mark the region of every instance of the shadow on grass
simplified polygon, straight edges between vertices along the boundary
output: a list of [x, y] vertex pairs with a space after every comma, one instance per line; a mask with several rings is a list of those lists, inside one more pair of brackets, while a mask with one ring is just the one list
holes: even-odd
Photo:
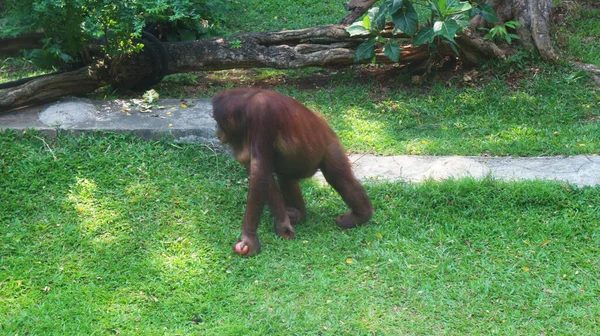
[[377, 211], [371, 223], [349, 231], [340, 230], [332, 220], [347, 208], [332, 188], [308, 181], [302, 183], [309, 217], [296, 227], [297, 239], [289, 241], [274, 236], [271, 218], [265, 215], [259, 229], [263, 252], [252, 258], [238, 258], [230, 249], [241, 229], [247, 186], [242, 168], [229, 159], [198, 146], [177, 146], [164, 142], [149, 142], [122, 135], [89, 135], [78, 138], [63, 137], [43, 143], [35, 134], [18, 135], [5, 131], [0, 134], [0, 292], [1, 330], [7, 333], [56, 334], [193, 334], [315, 334], [420, 333], [478, 334], [496, 330], [501, 334], [552, 332], [595, 334], [598, 330], [597, 282], [600, 227], [600, 188], [575, 189], [565, 184], [536, 182], [510, 183], [466, 180], [417, 184], [381, 183], [365, 185]]

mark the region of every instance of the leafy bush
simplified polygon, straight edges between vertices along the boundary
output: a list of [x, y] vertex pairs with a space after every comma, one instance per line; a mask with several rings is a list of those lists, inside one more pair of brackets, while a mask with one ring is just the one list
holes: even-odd
[[[448, 43], [458, 55], [454, 37], [469, 25], [469, 19], [480, 13], [487, 22], [493, 23], [497, 21], [497, 17], [492, 7], [487, 4], [477, 4], [471, 5], [468, 1], [452, 0], [429, 0], [425, 1], [405, 0], [385, 0], [380, 6], [371, 8], [361, 22], [356, 22], [346, 29], [351, 36], [358, 35], [374, 35], [359, 46], [356, 53], [355, 62], [375, 57], [374, 47], [376, 43], [384, 43], [384, 54], [397, 63], [400, 57], [400, 39], [386, 39], [381, 36], [381, 32], [390, 18], [394, 24], [393, 34], [402, 32], [411, 37], [410, 42], [417, 46], [427, 43], [434, 49], [442, 43]], [[417, 12], [413, 6], [413, 2], [417, 5], [428, 7], [430, 18], [426, 24], [419, 29]]]
[[[219, 0], [130, 0], [126, 1], [114, 0], [97, 1], [93, 0], [5, 0], [4, 10], [0, 17], [0, 36], [16, 36], [23, 33], [41, 31], [47, 36], [42, 51], [36, 51], [40, 55], [65, 62], [71, 60], [68, 55], [81, 51], [84, 46], [94, 39], [102, 41], [106, 52], [112, 55], [138, 50], [142, 47], [136, 40], [140, 38], [144, 28], [155, 22], [165, 23], [173, 29], [166, 34], [168, 39], [189, 39], [206, 36], [215, 28], [215, 20], [221, 7]], [[172, 33], [177, 32], [177, 37]]]

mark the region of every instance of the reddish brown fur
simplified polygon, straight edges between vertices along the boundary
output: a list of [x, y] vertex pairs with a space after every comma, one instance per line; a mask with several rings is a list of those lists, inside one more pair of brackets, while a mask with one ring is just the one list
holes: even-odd
[[[306, 211], [298, 180], [312, 176], [318, 169], [322, 171], [327, 181], [342, 197], [351, 210], [335, 219], [342, 228], [350, 228], [368, 221], [373, 213], [372, 205], [364, 189], [354, 176], [350, 164], [336, 135], [325, 121], [296, 100], [273, 91], [247, 88], [224, 91], [218, 94], [213, 100], [213, 116], [217, 123], [217, 135], [222, 142], [231, 146], [238, 161], [247, 167], [250, 178], [250, 183], [246, 209], [242, 230], [242, 240], [233, 248], [237, 253], [248, 256], [260, 251], [260, 246], [256, 232], [264, 204], [268, 203], [275, 218], [275, 232], [286, 238], [293, 238], [295, 234], [292, 225], [304, 219]], [[273, 174], [277, 175], [279, 186], [275, 181]]]

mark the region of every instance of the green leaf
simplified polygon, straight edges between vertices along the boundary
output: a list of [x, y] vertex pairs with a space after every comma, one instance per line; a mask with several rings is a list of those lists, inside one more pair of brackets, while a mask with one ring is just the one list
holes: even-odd
[[370, 34], [369, 30], [367, 29], [363, 26], [363, 22], [355, 22], [350, 26], [345, 28], [346, 31], [352, 36], [366, 35]]
[[437, 0], [437, 6], [440, 10], [440, 12], [443, 16], [445, 14], [447, 6], [447, 0]]
[[519, 39], [519, 37], [517, 35], [513, 34], [507, 34], [505, 37], [506, 40], [508, 44], [511, 44], [513, 38], [514, 39]]
[[466, 20], [463, 20], [454, 18], [454, 19], [460, 27], [460, 28], [464, 28], [469, 26], [470, 24], [470, 22]]
[[467, 11], [471, 9], [473, 7], [467, 2], [462, 2], [459, 0], [447, 0], [446, 7], [444, 10], [445, 14], [450, 14], [454, 13]]
[[511, 20], [504, 23], [506, 27], [508, 27], [514, 29], [517, 27], [521, 27], [521, 26], [520, 22]]
[[[430, 4], [431, 8], [431, 9], [433, 12], [433, 16], [438, 18], [442, 18], [443, 14], [441, 8], [437, 2], [433, 0], [428, 0]], [[440, 0], [444, 2], [444, 7], [445, 5], [445, 0]]]
[[362, 25], [365, 29], [370, 30], [371, 28], [371, 13], [368, 14], [370, 15], [367, 15], [363, 18], [362, 23]]
[[[392, 15], [398, 11], [399, 9], [403, 7], [403, 0], [393, 0], [392, 5], [390, 9], [390, 14]], [[406, 3], [410, 5], [410, 2], [408, 2]]]
[[478, 14], [482, 15], [486, 22], [490, 23], [494, 23], [498, 21], [497, 15], [493, 7], [486, 3], [484, 3], [479, 5], [475, 8], [479, 9], [479, 13]]
[[64, 53], [60, 53], [60, 57], [62, 60], [62, 61], [66, 63], [71, 61], [74, 59], [69, 55]]
[[390, 59], [395, 62], [398, 62], [400, 58], [400, 46], [398, 42], [393, 40], [389, 40], [384, 46], [384, 54]]
[[359, 62], [365, 59], [373, 58], [375, 55], [374, 46], [377, 40], [373, 37], [374, 38], [370, 38], [358, 46], [356, 51], [354, 60], [355, 62]]
[[385, 3], [380, 6], [381, 7], [375, 8], [371, 8], [368, 12], [369, 17], [370, 15], [371, 25], [371, 30], [374, 31], [379, 32], [383, 29], [385, 25], [387, 12], [385, 8], [383, 8], [387, 5]]
[[457, 48], [457, 46], [455, 42], [454, 41], [450, 41], [449, 46], [450, 44], [451, 49], [452, 49], [456, 56], [460, 57], [460, 54]]
[[498, 35], [502, 36], [506, 34], [507, 32], [505, 28], [506, 27], [500, 26], [494, 26], [490, 31], [490, 32], [494, 38], [497, 34]]
[[419, 30], [416, 34], [413, 39], [414, 41], [414, 45], [417, 46], [421, 45], [425, 43], [429, 43], [433, 42], [435, 36], [432, 27], [423, 27], [423, 28]]
[[459, 28], [460, 28], [458, 24], [455, 20], [450, 19], [445, 21], [436, 21], [433, 26], [433, 32], [435, 36], [442, 36], [449, 40], [454, 40], [454, 37]]
[[418, 27], [418, 15], [411, 3], [407, 2], [403, 8], [392, 15], [392, 20], [395, 26], [395, 31], [399, 30], [405, 33], [410, 36], [414, 35]]

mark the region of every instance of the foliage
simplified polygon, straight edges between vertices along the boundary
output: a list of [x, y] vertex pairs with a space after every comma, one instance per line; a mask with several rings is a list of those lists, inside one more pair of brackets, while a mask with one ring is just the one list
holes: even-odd
[[490, 39], [505, 40], [509, 45], [512, 41], [512, 39], [520, 39], [517, 35], [510, 33], [507, 31], [506, 27], [513, 29], [521, 26], [520, 22], [514, 21], [508, 21], [501, 25], [497, 25], [490, 30], [484, 37], [484, 39]]
[[146, 91], [143, 95], [143, 102], [149, 104], [153, 104], [157, 102], [160, 97], [159, 93], [157, 92], [153, 89]]
[[[375, 54], [374, 49], [376, 42], [384, 43], [384, 54], [393, 61], [397, 62], [400, 56], [398, 39], [384, 39], [381, 34], [386, 22], [390, 20], [394, 23], [394, 34], [402, 32], [411, 37], [410, 41], [416, 46], [427, 44], [433, 51], [442, 43], [448, 43], [458, 55], [457, 45], [454, 40], [455, 36], [469, 25], [469, 19], [474, 16], [480, 14], [490, 23], [497, 22], [497, 17], [491, 5], [477, 3], [473, 6], [468, 1], [452, 0], [427, 0], [427, 3], [410, 0], [385, 0], [380, 6], [371, 8], [363, 19], [354, 23], [346, 29], [351, 36], [360, 35], [368, 35], [373, 36], [359, 46], [356, 53], [355, 61], [373, 58]], [[430, 18], [424, 26], [419, 28], [418, 15], [414, 7], [413, 2], [417, 5], [429, 7]]]
[[8, 0], [4, 2], [5, 10], [0, 16], [0, 36], [14, 36], [28, 32], [43, 31], [47, 37], [44, 41], [44, 48], [40, 51], [35, 51], [32, 55], [41, 60], [40, 65], [46, 66], [55, 62], [63, 63], [71, 61], [70, 56], [81, 51], [92, 39], [103, 43], [106, 52], [113, 55], [138, 50], [143, 46], [138, 42], [143, 29], [154, 23], [161, 23], [173, 28], [167, 34], [176, 34], [181, 39], [188, 39], [210, 34], [212, 25], [208, 21], [213, 19], [218, 8], [219, 0], [132, 0], [128, 1], [110, 0], [101, 1], [87, 0]]

